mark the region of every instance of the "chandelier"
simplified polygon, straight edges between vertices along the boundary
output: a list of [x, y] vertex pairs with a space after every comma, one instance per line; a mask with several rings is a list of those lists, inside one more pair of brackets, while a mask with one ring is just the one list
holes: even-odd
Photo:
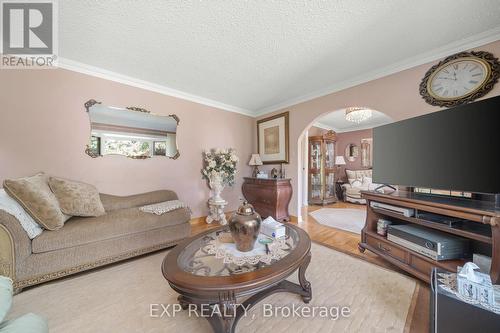
[[361, 107], [350, 107], [345, 110], [345, 119], [351, 122], [360, 123], [372, 117], [372, 110], [367, 108]]

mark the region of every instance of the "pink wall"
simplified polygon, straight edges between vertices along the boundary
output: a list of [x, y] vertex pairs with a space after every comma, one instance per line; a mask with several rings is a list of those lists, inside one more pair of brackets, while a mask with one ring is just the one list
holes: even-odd
[[355, 161], [351, 162], [344, 157], [346, 162], [346, 165], [340, 168], [338, 176], [342, 179], [346, 180], [345, 169], [355, 169], [353, 170], [362, 169], [366, 169], [361, 166], [361, 140], [367, 138], [372, 138], [372, 129], [368, 129], [364, 130], [354, 131], [351, 132], [337, 133], [336, 152], [337, 156], [341, 155], [344, 156], [346, 146], [351, 143], [356, 144], [359, 148], [359, 156]]
[[326, 134], [329, 131], [325, 129], [313, 126], [311, 126], [308, 131], [308, 136], [318, 136]]
[[[41, 171], [94, 184], [103, 192], [118, 194], [128, 194], [164, 188], [174, 189], [193, 209], [195, 216], [207, 215], [206, 202], [210, 191], [199, 175], [202, 164], [201, 151], [214, 147], [235, 147], [241, 159], [236, 185], [224, 191], [223, 195], [230, 203], [227, 210], [235, 209], [241, 196], [242, 177], [251, 174], [251, 169], [246, 165], [251, 153], [256, 151], [256, 119], [98, 78], [60, 69], [56, 70], [1, 70], [0, 75], [0, 99], [1, 103], [0, 134], [0, 180], [25, 176]], [[287, 176], [291, 177], [294, 190], [289, 212], [296, 216], [298, 210], [298, 194], [301, 190], [298, 180], [299, 154], [298, 140], [305, 130], [324, 114], [349, 106], [358, 105], [366, 106], [385, 113], [396, 121], [436, 111], [440, 108], [426, 104], [418, 93], [418, 86], [425, 73], [432, 64], [426, 64], [274, 112], [290, 111], [290, 164], [286, 166]], [[177, 161], [158, 157], [145, 160], [134, 160], [118, 156], [109, 156], [93, 159], [84, 154], [84, 148], [89, 136], [89, 122], [82, 103], [92, 98], [116, 106], [141, 106], [160, 114], [177, 114], [181, 120], [178, 135], [178, 143], [181, 155]], [[500, 56], [500, 41], [477, 48]], [[499, 84], [484, 99], [500, 94]], [[259, 119], [272, 115], [268, 114]]]
[[[239, 172], [235, 186], [224, 190], [223, 197], [229, 200], [228, 210], [233, 210], [237, 207], [241, 193], [242, 176], [251, 174], [251, 169], [246, 165], [252, 151], [252, 143], [255, 139], [254, 118], [229, 112], [75, 72], [59, 69], [55, 70], [0, 70], [0, 85], [1, 116], [0, 121], [0, 182], [7, 178], [23, 177], [42, 171], [52, 175], [93, 183], [102, 192], [116, 194], [130, 194], [159, 189], [171, 189], [176, 191], [182, 200], [189, 204], [195, 216], [207, 215], [206, 201], [209, 196], [209, 189], [205, 181], [201, 180], [202, 150], [214, 147], [234, 147], [242, 161], [238, 164]], [[135, 160], [120, 156], [108, 156], [92, 159], [83, 152], [89, 137], [90, 129], [88, 116], [82, 104], [92, 98], [112, 106], [140, 106], [159, 114], [176, 114], [181, 118], [178, 130], [178, 146], [181, 154], [178, 160], [156, 157], [145, 160]]]
[[[427, 104], [421, 97], [419, 93], [419, 85], [427, 70], [438, 61], [422, 65], [350, 88], [305, 102], [261, 116], [256, 120], [286, 111], [290, 111], [290, 163], [287, 167], [288, 174], [292, 179], [292, 185], [294, 189], [290, 210], [293, 215], [297, 215], [300, 207], [297, 193], [302, 193], [302, 188], [298, 181], [299, 177], [299, 164], [298, 157], [299, 152], [298, 141], [303, 132], [320, 117], [333, 111], [352, 106], [366, 106], [384, 113], [396, 121], [440, 110], [440, 108]], [[493, 42], [474, 49], [488, 51], [499, 57], [500, 53], [500, 41]], [[495, 85], [494, 89], [482, 98], [489, 98], [500, 94], [500, 83]]]

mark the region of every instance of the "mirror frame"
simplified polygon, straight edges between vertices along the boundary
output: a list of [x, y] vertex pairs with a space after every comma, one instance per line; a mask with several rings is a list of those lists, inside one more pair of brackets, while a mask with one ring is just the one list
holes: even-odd
[[[175, 120], [177, 124], [177, 129], [179, 126], [180, 120], [178, 116], [174, 114], [171, 114], [167, 116], [163, 115], [159, 115], [154, 113], [152, 113], [148, 110], [140, 107], [129, 106], [124, 108], [130, 111], [137, 112], [141, 112], [163, 117], [171, 117]], [[99, 102], [93, 99], [91, 99], [84, 103], [85, 110], [89, 116], [89, 123], [90, 121], [90, 116], [89, 111], [92, 106], [98, 104], [102, 104], [102, 102]], [[90, 148], [88, 143], [85, 148], [85, 153], [89, 156], [93, 158], [103, 157], [103, 155], [96, 155]], [[173, 156], [164, 156], [174, 160], [180, 158], [180, 153], [177, 142], [177, 134], [176, 136], [175, 144], [176, 148], [176, 154]], [[118, 154], [118, 155], [133, 159], [145, 159], [153, 157], [151, 156], [130, 156], [122, 155]], [[91, 130], [92, 132], [92, 127]]]
[[[354, 143], [348, 143], [345, 148], [344, 151], [344, 157], [350, 162], [355, 162], [359, 157], [359, 146]], [[357, 155], [355, 156], [348, 155], [347, 152], [350, 146], [358, 147], [357, 148]]]

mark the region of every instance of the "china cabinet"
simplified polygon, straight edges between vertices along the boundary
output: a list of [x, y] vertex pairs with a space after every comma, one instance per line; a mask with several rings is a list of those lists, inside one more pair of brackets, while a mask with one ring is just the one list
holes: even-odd
[[336, 135], [334, 131], [330, 131], [325, 134], [320, 136], [313, 136], [309, 137], [309, 172], [308, 176], [309, 180], [309, 196], [308, 200], [310, 204], [317, 204], [324, 205], [336, 202], [335, 165], [335, 147]]

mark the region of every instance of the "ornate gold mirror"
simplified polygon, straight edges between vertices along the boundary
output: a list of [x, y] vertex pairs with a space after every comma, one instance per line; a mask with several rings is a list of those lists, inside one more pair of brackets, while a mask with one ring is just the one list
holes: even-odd
[[353, 143], [351, 143], [347, 145], [345, 149], [345, 157], [348, 161], [353, 162], [358, 158], [359, 152], [359, 147]]
[[162, 156], [177, 159], [180, 155], [177, 147], [176, 136], [179, 119], [176, 115], [162, 116], [153, 114], [143, 108], [131, 107], [122, 108], [107, 106], [94, 100], [90, 100], [85, 103], [85, 108], [89, 116], [91, 131], [90, 141], [85, 151], [89, 156], [94, 157], [109, 155], [121, 155], [137, 159], [149, 158], [155, 156]]

